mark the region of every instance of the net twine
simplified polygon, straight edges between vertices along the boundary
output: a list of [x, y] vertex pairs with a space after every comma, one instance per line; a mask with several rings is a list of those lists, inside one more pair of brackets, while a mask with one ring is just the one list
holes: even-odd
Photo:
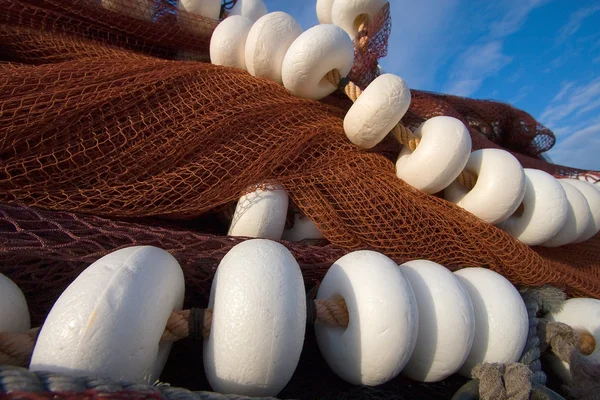
[[[168, 342], [175, 342], [190, 337], [198, 339], [209, 337], [212, 323], [213, 309], [189, 309], [172, 312], [167, 321], [165, 329], [160, 340]], [[0, 365], [28, 366], [30, 361], [40, 328], [33, 328], [25, 332], [19, 333], [0, 332]], [[315, 313], [309, 317], [314, 319], [310, 323], [319, 323], [341, 327], [348, 327], [349, 317], [346, 302], [342, 299], [316, 299], [307, 301], [314, 303], [309, 307], [314, 307]]]
[[[2, 269], [24, 287], [38, 317], [47, 309], [62, 285], [97, 254], [130, 243], [147, 243], [177, 251], [177, 259], [195, 266], [193, 288], [196, 293], [207, 293], [217, 256], [190, 239], [197, 230], [217, 234], [211, 225], [195, 223], [196, 218], [238, 198], [245, 187], [269, 179], [280, 181], [292, 199], [333, 245], [346, 251], [369, 248], [384, 253], [396, 261], [425, 258], [454, 269], [467, 266], [489, 267], [520, 286], [550, 283], [567, 288], [570, 295], [600, 298], [600, 236], [581, 244], [555, 249], [529, 248], [503, 232], [435, 196], [425, 196], [397, 179], [393, 166], [399, 147], [391, 137], [371, 152], [360, 151], [346, 140], [340, 123], [350, 101], [334, 94], [320, 103], [294, 98], [279, 86], [236, 70], [199, 63], [169, 62], [149, 55], [162, 54], [148, 49], [178, 42], [173, 27], [153, 22], [151, 33], [145, 24], [113, 17], [120, 38], [141, 37], [141, 30], [151, 34], [138, 52], [117, 47], [122, 41], [102, 41], [109, 13], [96, 15], [90, 1], [43, 0], [37, 8], [24, 1], [0, 1], [0, 56], [11, 63], [0, 63], [0, 141], [2, 153], [0, 164], [0, 225], [0, 254]], [[506, 147], [527, 167], [542, 169], [558, 176], [583, 172], [547, 163], [537, 156], [551, 146], [553, 135], [524, 112], [502, 104], [412, 90], [412, 104], [402, 123], [412, 129], [436, 114], [458, 118], [469, 127], [474, 149]], [[311, 260], [303, 268], [304, 276], [320, 280], [328, 268]], [[169, 230], [157, 232], [145, 218], [169, 219]], [[210, 238], [222, 249], [232, 247], [232, 238]], [[83, 217], [82, 213], [113, 218], [110, 222], [103, 219]], [[293, 253], [308, 259], [309, 248]], [[337, 258], [327, 254], [322, 260], [332, 263]], [[196, 259], [211, 260], [209, 264], [193, 264]], [[14, 208], [15, 203], [38, 208]]]

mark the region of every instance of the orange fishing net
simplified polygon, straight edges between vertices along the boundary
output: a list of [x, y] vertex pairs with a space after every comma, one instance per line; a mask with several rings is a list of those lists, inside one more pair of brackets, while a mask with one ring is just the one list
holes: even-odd
[[[438, 197], [425, 194], [406, 185], [395, 176], [394, 163], [400, 145], [390, 136], [370, 152], [358, 149], [345, 138], [342, 123], [349, 101], [336, 94], [320, 102], [292, 97], [281, 85], [250, 76], [247, 72], [200, 62], [173, 61], [182, 57], [206, 58], [210, 30], [217, 22], [178, 13], [170, 3], [156, 0], [152, 16], [120, 15], [92, 0], [0, 0], [0, 203], [44, 209], [97, 215], [114, 219], [149, 218], [172, 221], [175, 228], [235, 201], [249, 185], [275, 180], [283, 185], [296, 205], [309, 216], [332, 244], [345, 250], [368, 248], [382, 252], [397, 260], [428, 259], [451, 267], [486, 266], [502, 274], [516, 284], [533, 285], [549, 283], [566, 288], [570, 294], [600, 298], [600, 235], [583, 244], [554, 249], [529, 248], [502, 231]], [[474, 148], [501, 147], [512, 150], [525, 167], [541, 168], [558, 176], [583, 172], [547, 163], [539, 156], [553, 145], [555, 136], [527, 114], [504, 104], [413, 91], [413, 103], [402, 123], [412, 128], [433, 115], [449, 115], [460, 119], [470, 128]], [[54, 274], [11, 257], [19, 253], [15, 241], [21, 235], [38, 236], [36, 221], [22, 226], [5, 207], [0, 251], [8, 261], [3, 268], [30, 268], [29, 275], [52, 281]], [[71, 240], [71, 251], [95, 255], [97, 226], [72, 227], [49, 211], [45, 218]], [[139, 242], [145, 231], [122, 225], [124, 243]], [[48, 250], [41, 241], [27, 247], [30, 257], [43, 259]], [[183, 251], [201, 259], [204, 250], [186, 242]], [[186, 30], [181, 18], [196, 18], [197, 29]], [[166, 233], [152, 243], [168, 249]], [[61, 257], [54, 259], [54, 268], [61, 263]], [[210, 284], [202, 277], [203, 291]], [[390, 29], [385, 21], [378, 29]], [[148, 4], [142, 0], [125, 4]], [[194, 227], [207, 232], [207, 226]], [[113, 249], [120, 239], [114, 237]]]

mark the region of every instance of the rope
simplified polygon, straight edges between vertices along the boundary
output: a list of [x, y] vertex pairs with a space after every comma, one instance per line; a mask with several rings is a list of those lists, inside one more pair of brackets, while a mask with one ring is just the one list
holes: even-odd
[[529, 399], [533, 389], [544, 387], [548, 379], [542, 368], [540, 357], [542, 352], [539, 331], [543, 321], [538, 318], [539, 313], [559, 309], [565, 299], [565, 294], [559, 289], [547, 285], [537, 288], [524, 288], [520, 291], [527, 309], [529, 330], [525, 346], [518, 363], [503, 364], [487, 363], [476, 366], [472, 372], [474, 378], [479, 380], [479, 398], [484, 399], [505, 399], [516, 400]]
[[581, 337], [589, 333], [582, 333], [565, 324], [558, 322], [549, 322], [540, 325], [541, 334], [545, 341], [544, 345], [548, 347], [560, 360], [569, 364], [571, 379], [563, 388], [574, 398], [585, 400], [597, 399], [600, 392], [600, 364], [591, 364], [580, 350], [582, 339]]
[[[359, 98], [363, 90], [350, 80], [341, 77], [339, 70], [335, 69], [328, 72], [325, 77], [331, 84], [341, 90], [354, 102]], [[413, 151], [415, 151], [420, 142], [420, 138], [416, 136], [411, 130], [403, 125], [400, 122], [392, 128], [392, 134], [402, 145], [407, 146]], [[459, 183], [463, 185], [470, 190], [474, 187], [477, 180], [477, 176], [468, 170], [463, 170], [457, 178]]]
[[314, 303], [316, 307], [317, 321], [325, 324], [343, 327], [347, 327], [349, 323], [349, 316], [346, 303], [343, 299], [338, 300], [315, 300]]
[[479, 364], [473, 368], [472, 374], [474, 378], [479, 380], [479, 395], [481, 400], [528, 400], [532, 389], [531, 375], [531, 371], [526, 365], [519, 363], [501, 364], [493, 363]]
[[158, 398], [169, 400], [245, 400], [249, 399], [262, 400], [275, 399], [266, 397], [260, 398], [201, 391], [193, 392], [184, 388], [172, 387], [166, 384], [151, 385], [123, 382], [117, 382], [106, 379], [93, 377], [74, 377], [57, 373], [41, 372], [31, 372], [24, 368], [5, 366], [0, 366], [0, 393], [5, 394], [13, 392], [21, 392], [21, 398], [24, 392], [37, 393], [77, 393], [86, 392], [86, 398], [90, 399], [99, 398], [120, 398], [129, 399], [138, 392], [144, 394], [145, 399], [154, 394]]
[[[161, 341], [173, 342], [190, 337], [194, 339], [201, 339], [210, 335], [210, 328], [212, 324], [212, 309], [205, 309], [193, 308], [189, 310], [174, 311], [169, 317], [164, 331], [161, 337]], [[23, 333], [0, 333], [0, 365], [28, 366], [39, 331], [39, 327]], [[307, 315], [307, 323], [317, 322], [335, 326], [348, 327], [349, 317], [345, 301], [341, 299], [331, 300], [327, 299], [307, 300], [307, 309], [315, 313]]]
[[34, 328], [22, 333], [10, 333], [0, 332], [0, 365], [4, 364], [24, 366], [28, 364], [31, 357], [36, 339], [39, 332], [39, 328]]
[[356, 19], [355, 23], [358, 25], [358, 37], [357, 35], [358, 40], [357, 47], [360, 52], [364, 52], [368, 50], [369, 39], [368, 30], [369, 18], [368, 14], [360, 14]]

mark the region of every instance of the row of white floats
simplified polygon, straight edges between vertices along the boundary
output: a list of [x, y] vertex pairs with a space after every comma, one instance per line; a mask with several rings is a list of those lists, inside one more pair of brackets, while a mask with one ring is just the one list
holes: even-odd
[[[319, 287], [317, 299], [345, 300], [350, 322], [346, 328], [315, 322], [315, 330], [319, 348], [330, 368], [343, 379], [356, 385], [380, 385], [402, 373], [415, 380], [429, 382], [441, 380], [456, 372], [469, 376], [474, 365], [484, 362], [510, 363], [518, 360], [525, 346], [529, 327], [526, 307], [517, 289], [500, 275], [485, 268], [466, 268], [453, 273], [441, 265], [425, 260], [410, 261], [399, 266], [392, 260], [378, 252], [363, 250], [346, 254], [331, 266]], [[178, 262], [167, 252], [155, 247], [126, 247], [102, 258], [83, 271], [58, 299], [41, 328], [29, 369], [58, 372], [77, 376], [88, 375], [127, 381], [152, 383], [159, 377], [172, 344], [159, 341], [171, 312], [183, 307], [184, 277]], [[295, 371], [304, 342], [307, 314], [304, 283], [298, 263], [284, 245], [265, 239], [251, 239], [234, 246], [222, 260], [213, 279], [208, 308], [212, 310], [212, 324], [203, 344], [204, 367], [209, 382], [214, 391], [246, 395], [276, 395], [287, 383]], [[12, 281], [0, 274], [0, 331], [21, 331], [29, 328], [29, 316], [23, 295]], [[600, 300], [579, 298], [567, 300], [561, 312], [548, 317], [592, 334], [600, 342]], [[600, 349], [586, 357], [600, 363]], [[558, 363], [563, 375], [568, 378], [568, 367]]]
[[[483, 220], [496, 225], [526, 244], [553, 247], [586, 241], [600, 231], [600, 192], [594, 185], [573, 179], [557, 180], [545, 171], [522, 168], [518, 160], [508, 152], [500, 149], [485, 149], [472, 152], [470, 135], [463, 123], [452, 117], [441, 116], [429, 119], [414, 132], [421, 142], [414, 152], [407, 145], [402, 148], [396, 163], [397, 176], [412, 186], [429, 194], [443, 191], [444, 198], [456, 204]], [[316, 6], [320, 21], [337, 24], [320, 24], [304, 32], [292, 16], [282, 12], [269, 13], [254, 21], [241, 15], [228, 17], [216, 27], [211, 39], [210, 51], [212, 63], [246, 70], [252, 75], [283, 84], [295, 96], [319, 100], [337, 89], [324, 77], [329, 71], [338, 70], [345, 77], [353, 66], [354, 54], [352, 39], [357, 35], [355, 20], [366, 13], [372, 19], [386, 2], [378, 0], [354, 0], [349, 1], [319, 1]], [[371, 83], [349, 110], [344, 120], [344, 129], [350, 141], [368, 150], [381, 141], [400, 120], [409, 108], [411, 98], [408, 86], [401, 78], [391, 74], [382, 74]], [[281, 239], [283, 232], [287, 200], [284, 194], [265, 194], [263, 189], [241, 198], [230, 231], [230, 235]], [[291, 231], [291, 237], [318, 238], [323, 236], [306, 221], [298, 233]], [[456, 179], [464, 169], [478, 177], [473, 189], [467, 188]]]
[[[522, 168], [519, 162], [508, 152], [497, 149], [487, 149], [471, 152], [471, 140], [467, 129], [458, 119], [442, 116], [429, 119], [414, 132], [421, 142], [415, 152], [406, 146], [401, 150], [396, 165], [397, 176], [415, 188], [431, 194], [443, 191], [444, 198], [456, 204], [483, 220], [496, 225], [526, 244], [555, 247], [587, 240], [600, 231], [600, 193], [597, 186], [572, 179], [556, 179], [542, 171]], [[356, 22], [359, 16], [373, 19], [387, 2], [383, 0], [318, 0], [316, 8], [320, 24], [304, 31], [291, 15], [281, 12], [268, 13], [262, 0], [239, 0], [213, 33], [210, 45], [211, 61], [216, 64], [247, 70], [250, 74], [283, 84], [295, 96], [319, 100], [337, 89], [324, 77], [329, 71], [337, 70], [345, 77], [353, 66], [354, 52], [352, 41], [358, 34]], [[401, 120], [410, 105], [410, 90], [401, 78], [391, 74], [382, 74], [371, 83], [349, 110], [344, 120], [344, 129], [350, 141], [365, 149], [372, 148]], [[266, 194], [264, 190], [259, 190], [240, 199], [229, 235], [293, 240], [318, 239], [323, 236], [309, 219], [297, 215], [293, 230], [283, 233], [288, 199], [286, 194]], [[220, 0], [179, 0], [179, 10], [213, 19], [219, 19]], [[154, 2], [149, 0], [146, 8], [141, 1], [134, 7], [115, 0], [102, 0], [103, 6], [125, 14], [150, 9]], [[456, 178], [464, 169], [478, 177], [473, 189], [466, 188]]]

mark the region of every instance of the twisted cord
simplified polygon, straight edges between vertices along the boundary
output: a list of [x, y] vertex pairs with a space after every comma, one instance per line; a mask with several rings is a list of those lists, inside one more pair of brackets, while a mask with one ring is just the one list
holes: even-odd
[[93, 391], [97, 393], [90, 393], [89, 398], [129, 398], [133, 392], [156, 396], [168, 400], [246, 400], [250, 399], [259, 400], [265, 400], [276, 399], [271, 397], [249, 397], [231, 394], [225, 394], [203, 391], [193, 391], [164, 384], [152, 385], [112, 381], [107, 379], [91, 377], [74, 377], [55, 373], [36, 371], [29, 371], [24, 368], [8, 366], [0, 366], [0, 394], [9, 394], [13, 392], [54, 393], [76, 393]]
[[[348, 79], [341, 77], [339, 70], [335, 69], [328, 72], [325, 77], [331, 84], [341, 90], [354, 102], [359, 98], [362, 93], [362, 89]], [[399, 122], [392, 129], [392, 134], [402, 145], [407, 146], [413, 151], [416, 149], [420, 142], [420, 138], [415, 135], [411, 130]], [[468, 170], [463, 170], [457, 178], [459, 183], [463, 185], [469, 190], [473, 188], [477, 180], [477, 176]]]

